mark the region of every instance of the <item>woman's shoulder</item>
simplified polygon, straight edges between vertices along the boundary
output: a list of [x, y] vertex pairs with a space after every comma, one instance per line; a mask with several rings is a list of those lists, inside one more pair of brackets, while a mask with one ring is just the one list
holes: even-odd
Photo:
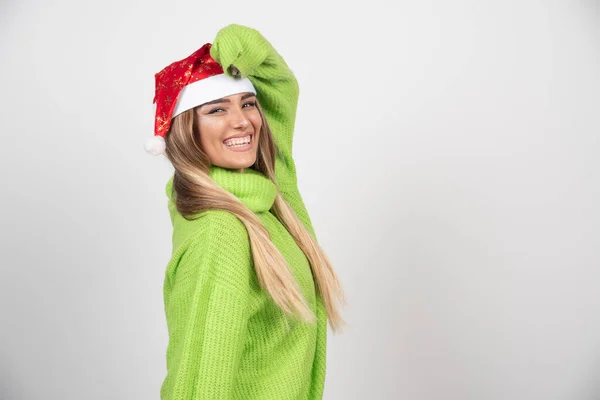
[[248, 233], [243, 223], [232, 213], [222, 210], [208, 210], [199, 215], [197, 219], [174, 224], [173, 253], [166, 272], [167, 276], [171, 278], [175, 275], [177, 270], [189, 268], [198, 269], [227, 284], [238, 286], [247, 284], [252, 264], [251, 250]]
[[172, 242], [174, 255], [182, 246], [190, 245], [190, 242], [199, 241], [206, 244], [208, 239], [213, 243], [228, 239], [242, 240], [247, 237], [247, 232], [245, 227], [241, 221], [233, 214], [227, 211], [221, 210], [208, 210], [199, 214], [188, 220], [180, 216], [173, 220], [173, 233]]

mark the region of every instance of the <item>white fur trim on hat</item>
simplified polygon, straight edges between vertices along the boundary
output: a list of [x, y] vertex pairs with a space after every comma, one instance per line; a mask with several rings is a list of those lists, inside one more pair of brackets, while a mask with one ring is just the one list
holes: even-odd
[[220, 74], [211, 76], [189, 84], [182, 89], [178, 97], [177, 103], [173, 113], [172, 118], [188, 110], [207, 102], [238, 93], [249, 92], [256, 94], [256, 90], [251, 82], [248, 78], [237, 78], [231, 77], [225, 74]]

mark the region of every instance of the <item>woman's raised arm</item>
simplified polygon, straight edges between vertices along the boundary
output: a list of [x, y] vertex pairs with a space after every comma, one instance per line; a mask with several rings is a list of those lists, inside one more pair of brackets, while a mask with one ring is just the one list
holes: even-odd
[[248, 77], [256, 88], [258, 99], [263, 109], [277, 145], [281, 153], [276, 158], [275, 169], [276, 179], [282, 194], [312, 235], [315, 236], [313, 228], [305, 206], [298, 190], [295, 164], [292, 156], [293, 138], [299, 91], [298, 83], [294, 75], [284, 60], [268, 41], [255, 29], [235, 24], [231, 24], [219, 30], [211, 48], [210, 54], [224, 69], [227, 75], [234, 76], [231, 66], [238, 70], [241, 77]]

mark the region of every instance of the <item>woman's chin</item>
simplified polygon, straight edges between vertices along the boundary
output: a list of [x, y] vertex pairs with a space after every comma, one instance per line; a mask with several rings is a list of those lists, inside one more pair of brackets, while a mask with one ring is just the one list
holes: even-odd
[[241, 169], [248, 168], [255, 164], [256, 160], [256, 157], [247, 157], [247, 159], [245, 160], [232, 160], [227, 162], [217, 163], [213, 163], [216, 165], [223, 168], [228, 169], [238, 170]]

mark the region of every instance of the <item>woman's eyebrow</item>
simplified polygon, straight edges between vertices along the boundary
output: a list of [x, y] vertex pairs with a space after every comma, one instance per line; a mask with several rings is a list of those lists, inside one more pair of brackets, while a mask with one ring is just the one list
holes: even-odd
[[[223, 103], [228, 103], [232, 102], [228, 99], [222, 98], [221, 99], [217, 99], [203, 104], [203, 106], [212, 104]], [[250, 97], [254, 97], [256, 95], [253, 93], [245, 93], [241, 98], [241, 100], [243, 100]]]
[[218, 103], [229, 102], [231, 101], [229, 99], [225, 99], [221, 98], [223, 99], [218, 99], [211, 101], [207, 102], [201, 105], [204, 106]]

